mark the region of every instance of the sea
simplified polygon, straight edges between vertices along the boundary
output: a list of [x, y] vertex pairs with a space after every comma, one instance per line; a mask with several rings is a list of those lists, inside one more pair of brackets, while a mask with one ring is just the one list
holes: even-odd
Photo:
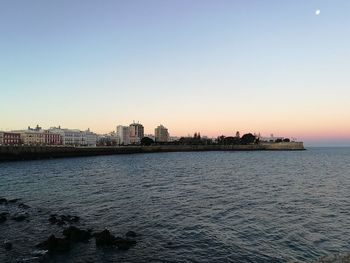
[[[320, 257], [350, 251], [350, 148], [310, 148], [304, 151], [177, 152], [102, 156], [9, 162], [0, 162], [0, 197], [11, 199], [17, 198], [30, 207], [25, 209], [29, 219], [19, 222], [9, 219], [0, 225], [0, 262], [38, 262], [36, 245], [52, 234], [60, 236], [65, 226], [51, 225], [48, 220], [50, 214], [66, 214], [80, 216], [80, 221], [77, 226], [83, 229], [91, 228], [95, 233], [107, 229], [115, 236], [123, 236], [129, 230], [137, 233], [137, 244], [128, 250], [96, 247], [94, 238], [87, 243], [76, 243], [70, 251], [51, 254], [45, 257], [45, 262], [312, 262]], [[23, 213], [23, 209], [14, 204], [0, 204], [0, 212]], [[6, 241], [13, 243], [13, 250], [5, 250], [2, 244]]]

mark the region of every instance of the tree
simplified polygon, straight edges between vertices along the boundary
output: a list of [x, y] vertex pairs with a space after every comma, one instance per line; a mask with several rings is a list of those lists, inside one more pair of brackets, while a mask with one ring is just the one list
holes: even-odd
[[290, 139], [289, 138], [285, 138], [284, 137], [283, 142], [290, 142]]
[[279, 138], [274, 141], [277, 143], [283, 142], [282, 141], [282, 139]]
[[240, 132], [238, 130], [236, 133], [236, 138], [238, 138], [239, 140], [240, 136]]
[[154, 142], [154, 140], [148, 137], [143, 137], [141, 140], [141, 145], [148, 146], [153, 144]]
[[223, 144], [224, 142], [225, 136], [223, 135], [219, 136], [217, 138], [217, 143], [219, 144]]
[[256, 138], [253, 134], [249, 133], [248, 134], [244, 134], [241, 139], [241, 143], [244, 144], [250, 144], [254, 143]]
[[236, 137], [228, 136], [229, 137], [225, 137], [223, 140], [223, 144], [228, 145], [236, 145], [240, 143], [240, 139]]

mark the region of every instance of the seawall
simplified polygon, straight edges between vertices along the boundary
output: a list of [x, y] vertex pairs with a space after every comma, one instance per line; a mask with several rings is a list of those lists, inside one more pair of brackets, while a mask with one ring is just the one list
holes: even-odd
[[110, 155], [117, 154], [151, 153], [162, 152], [176, 152], [199, 151], [248, 151], [281, 150], [285, 151], [304, 150], [303, 142], [292, 142], [286, 143], [263, 143], [256, 145], [166, 145], [144, 146], [129, 146], [107, 147], [78, 147], [56, 146], [0, 146], [0, 161], [21, 160], [43, 159], [52, 158], [76, 157], [83, 156]]

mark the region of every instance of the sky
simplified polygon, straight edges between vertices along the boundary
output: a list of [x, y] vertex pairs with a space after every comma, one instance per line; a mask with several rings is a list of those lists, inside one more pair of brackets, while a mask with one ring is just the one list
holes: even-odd
[[117, 125], [128, 125], [134, 121], [142, 123], [146, 133], [153, 133], [156, 126], [163, 124], [173, 136], [187, 135], [199, 131], [202, 135], [213, 136], [250, 132], [294, 138], [304, 141], [308, 145], [350, 145], [350, 14], [350, 0], [298, 0], [292, 1], [262, 0], [175, 0], [121, 1], [61, 0], [57, 1], [37, 0], [0, 0], [0, 130], [21, 129], [38, 124], [45, 128], [58, 125], [69, 128], [90, 129], [99, 133], [106, 133], [114, 130]]

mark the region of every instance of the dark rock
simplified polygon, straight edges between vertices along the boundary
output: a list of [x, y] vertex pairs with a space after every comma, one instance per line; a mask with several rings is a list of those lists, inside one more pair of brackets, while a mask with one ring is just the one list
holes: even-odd
[[87, 242], [91, 237], [91, 231], [85, 231], [73, 226], [70, 226], [70, 227], [66, 229], [63, 231], [63, 235], [68, 239], [73, 242]]
[[80, 217], [78, 216], [72, 216], [71, 218], [71, 222], [74, 222], [75, 223], [80, 221]]
[[129, 249], [132, 246], [136, 244], [136, 241], [119, 237], [116, 237], [110, 233], [106, 228], [105, 230], [99, 233], [94, 234], [96, 241], [96, 245], [99, 247], [107, 246], [108, 247], [112, 246], [116, 246], [119, 248], [117, 249], [125, 250]]
[[57, 219], [55, 215], [50, 215], [49, 220], [50, 223], [52, 224], [56, 224], [58, 220]]
[[96, 233], [94, 234], [96, 243], [96, 246], [112, 246], [116, 245], [116, 237], [111, 234], [107, 229], [106, 229], [99, 233]]
[[67, 225], [66, 224], [66, 222], [60, 219], [58, 219], [56, 224], [59, 226]]
[[11, 250], [13, 246], [12, 243], [11, 243], [7, 241], [5, 241], [3, 245], [6, 250]]
[[115, 241], [115, 243], [118, 248], [119, 249], [124, 250], [128, 250], [129, 248], [137, 243], [135, 240], [126, 239], [119, 237], [117, 237]]
[[36, 247], [47, 250], [51, 252], [56, 251], [66, 251], [70, 250], [70, 242], [68, 239], [64, 238], [56, 238], [55, 235], [51, 235], [48, 239], [36, 245]]
[[68, 221], [69, 219], [69, 217], [65, 215], [60, 215], [60, 219], [63, 221]]
[[6, 198], [0, 198], [0, 204], [7, 204], [8, 202]]
[[138, 236], [137, 233], [136, 233], [133, 231], [128, 231], [125, 235], [125, 236], [130, 238], [134, 238]]
[[33, 256], [37, 258], [38, 260], [34, 262], [47, 262], [49, 258], [48, 257], [48, 250], [35, 250], [30, 254]]
[[17, 199], [12, 199], [8, 200], [8, 203], [15, 203], [21, 199], [15, 198]]
[[19, 204], [18, 205], [19, 208], [28, 209], [31, 207], [23, 203], [21, 203]]
[[36, 256], [45, 256], [47, 254], [48, 250], [34, 250], [31, 254], [31, 255]]
[[68, 224], [76, 223], [79, 222], [80, 218], [81, 217], [76, 216], [66, 215], [62, 215], [58, 216], [57, 214], [51, 214], [49, 218], [49, 222], [52, 224], [55, 224], [61, 226]]
[[1, 213], [0, 216], [0, 223], [4, 223], [7, 219], [7, 213]]
[[77, 216], [66, 215], [62, 215], [60, 216], [62, 220], [68, 223], [75, 223], [79, 221], [81, 219]]
[[19, 214], [17, 215], [16, 215], [12, 217], [11, 216], [11, 220], [13, 220], [19, 222], [23, 221], [27, 219], [28, 219], [28, 214]]

